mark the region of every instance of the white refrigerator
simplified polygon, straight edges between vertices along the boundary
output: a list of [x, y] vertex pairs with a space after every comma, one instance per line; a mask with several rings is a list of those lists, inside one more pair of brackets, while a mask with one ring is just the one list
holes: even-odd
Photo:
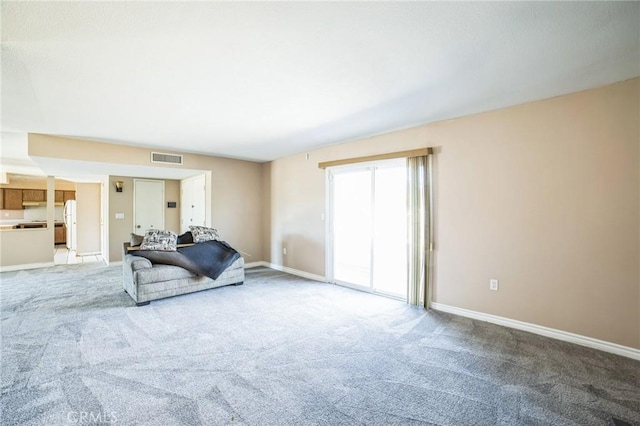
[[64, 221], [66, 228], [66, 245], [69, 250], [77, 250], [77, 233], [76, 212], [77, 212], [75, 200], [69, 200], [65, 202], [64, 209]]

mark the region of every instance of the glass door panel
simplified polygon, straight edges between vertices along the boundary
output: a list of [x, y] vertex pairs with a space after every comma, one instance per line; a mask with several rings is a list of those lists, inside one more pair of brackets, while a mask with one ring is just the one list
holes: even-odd
[[374, 261], [373, 274], [373, 290], [391, 294], [397, 296], [406, 297], [407, 291], [407, 210], [406, 189], [407, 183], [406, 166], [402, 163], [400, 166], [388, 167], [376, 167], [375, 172], [375, 187], [373, 257]]
[[371, 188], [371, 173], [369, 169], [333, 174], [333, 275], [335, 280], [369, 287], [371, 280], [372, 205]]

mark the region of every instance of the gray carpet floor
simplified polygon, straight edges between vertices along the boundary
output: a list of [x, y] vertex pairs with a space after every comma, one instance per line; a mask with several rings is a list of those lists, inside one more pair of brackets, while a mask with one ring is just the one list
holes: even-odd
[[116, 424], [121, 425], [415, 425], [589, 425], [640, 424], [640, 362], [563, 342], [478, 321], [407, 306], [401, 302], [324, 283], [314, 282], [265, 268], [248, 269], [245, 285], [221, 288], [157, 301], [138, 309], [121, 287], [121, 268], [86, 264], [0, 274], [2, 374], [2, 425]]

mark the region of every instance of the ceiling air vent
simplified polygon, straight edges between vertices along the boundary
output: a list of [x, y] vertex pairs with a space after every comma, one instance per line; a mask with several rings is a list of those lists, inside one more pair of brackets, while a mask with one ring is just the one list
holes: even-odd
[[183, 156], [181, 155], [163, 153], [155, 152], [151, 152], [151, 162], [154, 163], [172, 164], [177, 165], [183, 165]]

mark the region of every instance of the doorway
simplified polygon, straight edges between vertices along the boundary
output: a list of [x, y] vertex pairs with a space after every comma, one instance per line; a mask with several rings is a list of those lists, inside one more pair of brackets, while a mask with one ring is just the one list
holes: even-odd
[[165, 182], [161, 180], [154, 180], [134, 179], [134, 233], [143, 235], [148, 229], [155, 229], [164, 230], [164, 224]]
[[56, 179], [54, 211], [55, 224], [54, 235], [54, 265], [94, 262], [105, 261], [105, 231], [103, 214], [105, 205], [104, 198], [105, 188], [103, 182], [74, 182], [63, 179]]
[[329, 281], [359, 289], [405, 299], [407, 295], [407, 176], [406, 160], [398, 159], [332, 169], [328, 171], [329, 200], [328, 205], [328, 271]]

